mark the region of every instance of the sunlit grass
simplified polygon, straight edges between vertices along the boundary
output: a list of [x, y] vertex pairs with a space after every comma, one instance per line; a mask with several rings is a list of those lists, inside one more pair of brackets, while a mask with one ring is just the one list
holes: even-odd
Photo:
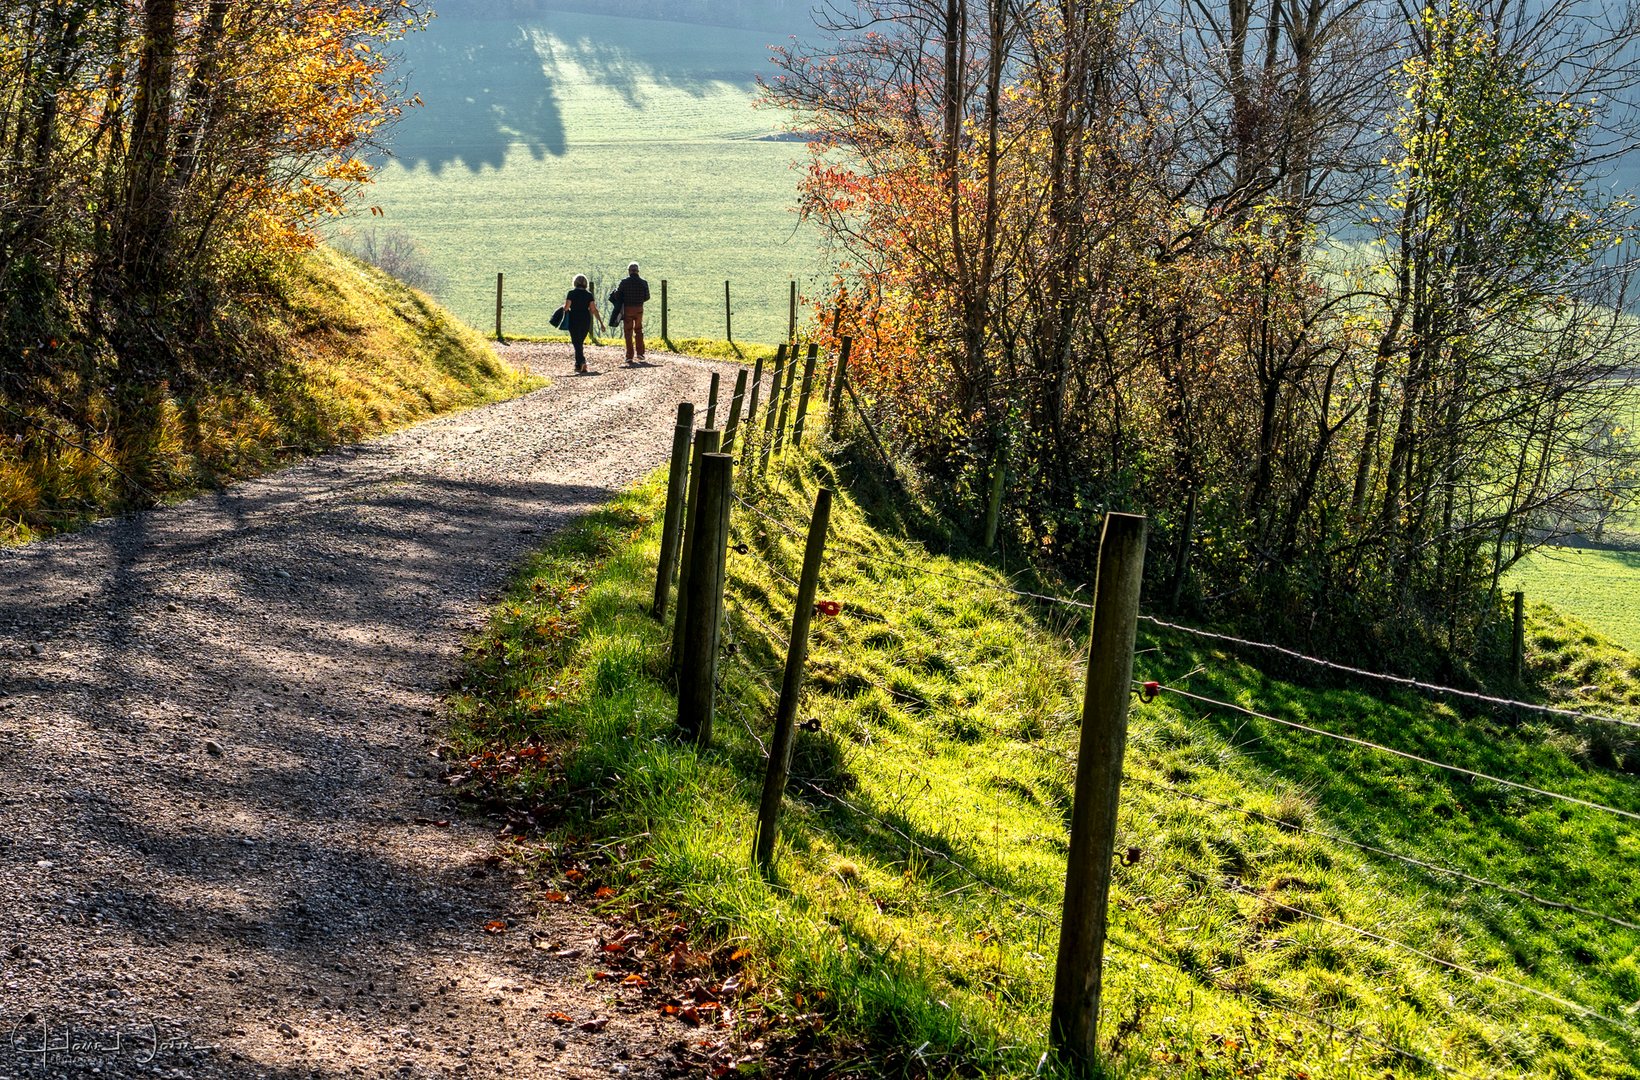
[[507, 398], [540, 384], [498, 360], [486, 342], [427, 298], [378, 271], [324, 248], [294, 262], [279, 280], [277, 298], [245, 317], [253, 325], [242, 346], [246, 353], [222, 366], [236, 369], [230, 377], [180, 394], [157, 389], [140, 422], [120, 417], [106, 397], [89, 402], [97, 421], [89, 434], [40, 414], [24, 443], [0, 443], [0, 544], [21, 542], [67, 528], [91, 518], [153, 500], [172, 498], [262, 471], [297, 455], [373, 436], [449, 410]]
[[[565, 833], [643, 839], [605, 883], [640, 912], [680, 914], [701, 932], [748, 949], [749, 977], [771, 1012], [791, 1011], [800, 994], [826, 1016], [834, 1036], [874, 1046], [877, 1074], [1033, 1076], [1046, 1046], [1080, 694], [1081, 616], [968, 583], [1003, 583], [984, 563], [942, 556], [874, 525], [909, 509], [859, 501], [849, 467], [814, 458], [777, 464], [766, 488], [739, 477], [745, 496], [783, 526], [738, 509], [729, 606], [730, 638], [713, 748], [699, 752], [674, 740], [663, 628], [649, 617], [661, 491], [651, 483], [593, 517], [537, 559], [479, 643], [455, 712], [462, 749], [542, 739], [562, 765], [518, 780], [561, 814]], [[1115, 870], [1104, 1036], [1117, 1075], [1321, 1078], [1420, 1074], [1424, 1057], [1477, 1076], [1617, 1077], [1640, 1067], [1627, 1010], [1640, 996], [1640, 934], [1369, 853], [1322, 834], [1370, 844], [1625, 917], [1640, 911], [1640, 834], [1627, 822], [1165, 696], [1134, 711], [1117, 849], [1135, 849]], [[1187, 640], [1142, 633], [1137, 672], [1218, 699], [1638, 812], [1637, 760], [1591, 756], [1585, 733], [1521, 718], [1467, 715], [1414, 696], [1381, 701], [1360, 689], [1302, 688]], [[842, 615], [817, 622], [800, 717], [819, 720], [819, 732], [800, 732], [773, 882], [751, 870], [751, 830], [802, 546], [800, 532], [821, 483], [839, 491], [821, 597], [842, 603]], [[1498, 983], [1442, 968], [1431, 956], [1553, 995], [1618, 1021], [1616, 1027]], [[1319, 919], [1355, 926], [1419, 951], [1365, 938]], [[1540, 640], [1533, 674], [1545, 677], [1550, 654]], [[1611, 675], [1640, 693], [1632, 665]]]

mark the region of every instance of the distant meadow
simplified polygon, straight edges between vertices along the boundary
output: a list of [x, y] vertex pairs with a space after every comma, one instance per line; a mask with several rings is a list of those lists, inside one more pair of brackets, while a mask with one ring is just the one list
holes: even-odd
[[435, 295], [475, 327], [493, 331], [496, 273], [506, 274], [504, 328], [509, 335], [550, 333], [547, 321], [575, 273], [588, 273], [607, 292], [610, 279], [636, 259], [656, 292], [651, 331], [659, 333], [659, 282], [669, 281], [672, 336], [724, 336], [724, 281], [732, 281], [734, 337], [748, 342], [784, 338], [791, 279], [808, 294], [820, 265], [815, 235], [800, 225], [794, 210], [805, 145], [781, 136], [782, 114], [756, 108], [756, 75], [770, 73], [771, 33], [661, 21], [550, 11], [507, 18], [448, 13], [402, 44], [404, 75], [424, 106], [410, 110], [388, 137], [390, 155], [342, 235], [407, 233], [432, 271]]

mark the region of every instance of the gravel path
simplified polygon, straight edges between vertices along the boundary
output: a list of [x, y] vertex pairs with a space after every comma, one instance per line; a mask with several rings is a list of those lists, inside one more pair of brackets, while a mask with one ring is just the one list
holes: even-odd
[[[587, 985], [597, 925], [568, 909], [540, 915], [506, 867], [494, 865], [491, 832], [455, 813], [434, 777], [439, 702], [471, 634], [528, 549], [665, 460], [677, 401], [703, 401], [712, 365], [668, 356], [626, 368], [615, 349], [592, 350], [593, 377], [572, 377], [565, 346], [507, 346], [502, 354], [558, 380], [526, 398], [447, 417], [183, 504], [0, 554], [0, 1078], [44, 1076], [309, 1077], [667, 1076], [679, 1032]], [[500, 919], [512, 930], [489, 935], [484, 924]]]

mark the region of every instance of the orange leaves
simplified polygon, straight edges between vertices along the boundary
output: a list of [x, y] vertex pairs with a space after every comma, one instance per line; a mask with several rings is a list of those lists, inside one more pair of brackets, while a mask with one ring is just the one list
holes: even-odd
[[492, 920], [485, 923], [483, 929], [486, 934], [496, 935], [506, 933], [509, 928], [509, 924], [503, 920]]

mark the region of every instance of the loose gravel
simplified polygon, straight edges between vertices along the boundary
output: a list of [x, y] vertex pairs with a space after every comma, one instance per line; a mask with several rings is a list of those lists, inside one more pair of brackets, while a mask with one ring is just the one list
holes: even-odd
[[703, 401], [713, 364], [652, 354], [650, 366], [625, 367], [616, 349], [591, 349], [593, 375], [574, 377], [566, 346], [501, 347], [503, 357], [556, 379], [552, 386], [514, 401], [451, 415], [175, 506], [102, 523], [75, 534], [0, 553], [0, 1079], [43, 1076], [293, 1077], [673, 1076], [682, 1035], [656, 1016], [630, 1013], [587, 977], [600, 926], [563, 906], [543, 914], [495, 850], [491, 829], [454, 809], [436, 779], [441, 692], [456, 673], [460, 651], [529, 549], [665, 460], [678, 401]]

